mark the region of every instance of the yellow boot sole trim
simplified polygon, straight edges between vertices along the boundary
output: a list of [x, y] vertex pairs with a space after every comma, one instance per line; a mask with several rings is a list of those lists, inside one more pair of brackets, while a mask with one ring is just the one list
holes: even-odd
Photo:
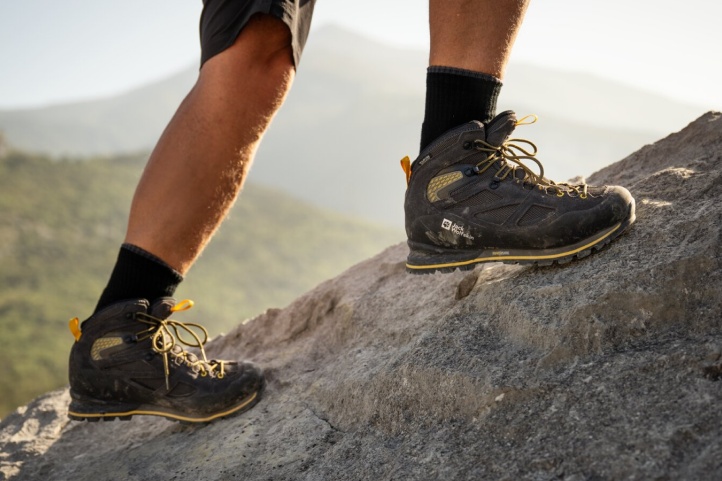
[[448, 268], [460, 267], [483, 262], [518, 261], [530, 261], [553, 260], [573, 255], [588, 249], [598, 244], [610, 236], [620, 228], [622, 224], [621, 222], [611, 228], [607, 233], [584, 245], [571, 250], [549, 255], [495, 255], [477, 258], [464, 261], [447, 263], [423, 265], [418, 265], [406, 264], [406, 268], [417, 270], [424, 270]]
[[222, 412], [216, 413], [210, 416], [201, 418], [195, 417], [190, 417], [177, 414], [160, 411], [148, 410], [141, 409], [121, 412], [109, 412], [97, 414], [95, 413], [79, 413], [68, 410], [68, 415], [80, 418], [107, 418], [124, 417], [136, 415], [150, 415], [159, 416], [175, 420], [196, 423], [200, 423], [209, 422], [222, 417], [230, 415], [246, 407], [258, 398], [258, 392], [255, 392], [247, 399], [242, 403]]

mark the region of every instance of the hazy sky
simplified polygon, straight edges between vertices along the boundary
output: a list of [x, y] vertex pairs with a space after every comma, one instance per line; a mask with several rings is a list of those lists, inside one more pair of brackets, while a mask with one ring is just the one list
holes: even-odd
[[[5, 0], [0, 3], [0, 108], [34, 106], [112, 94], [160, 78], [197, 62], [199, 51], [197, 36], [201, 0]], [[569, 70], [587, 71], [638, 86], [711, 109], [722, 109], [722, 11], [722, 3], [717, 0], [615, 0], [595, 1], [563, 0], [533, 0], [513, 53], [513, 61], [523, 61]], [[428, 40], [426, 2], [419, 0], [318, 0], [313, 29], [335, 23], [393, 44], [426, 49]]]

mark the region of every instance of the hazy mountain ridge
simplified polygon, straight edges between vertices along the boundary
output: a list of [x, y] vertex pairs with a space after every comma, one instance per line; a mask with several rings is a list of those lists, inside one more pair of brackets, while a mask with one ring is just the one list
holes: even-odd
[[194, 69], [189, 68], [175, 75], [112, 97], [24, 110], [0, 110], [0, 130], [4, 131], [9, 143], [16, 148], [26, 151], [46, 154], [54, 156], [88, 156], [135, 152], [151, 148], [184, 96], [193, 84], [197, 75]]
[[[250, 178], [256, 182], [276, 187], [315, 204], [397, 226], [402, 225], [403, 176], [397, 164], [400, 157], [417, 154], [423, 110], [426, 54], [420, 51], [391, 48], [336, 27], [327, 27], [313, 33], [309, 40], [293, 89], [262, 144]], [[560, 181], [580, 174], [587, 175], [666, 133], [681, 128], [702, 110], [582, 73], [552, 71], [535, 66], [511, 64], [498, 106], [500, 110], [513, 109], [521, 115], [534, 112], [541, 117], [537, 124], [518, 129], [516, 135], [536, 142], [548, 176]], [[32, 151], [84, 154], [150, 149], [195, 78], [196, 66], [169, 79], [111, 99], [30, 111], [0, 112], [0, 127], [11, 144]]]

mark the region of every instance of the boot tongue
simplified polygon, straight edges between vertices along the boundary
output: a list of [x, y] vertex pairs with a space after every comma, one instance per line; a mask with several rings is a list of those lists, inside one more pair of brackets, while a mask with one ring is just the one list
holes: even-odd
[[516, 125], [516, 114], [512, 111], [506, 111], [499, 114], [486, 125], [486, 141], [490, 144], [496, 146], [500, 146], [511, 134], [514, 130]]
[[174, 299], [169, 297], [163, 297], [165, 298], [160, 298], [154, 301], [149, 308], [148, 312], [151, 316], [162, 319], [167, 319], [171, 314], [171, 310], [175, 305], [176, 303]]

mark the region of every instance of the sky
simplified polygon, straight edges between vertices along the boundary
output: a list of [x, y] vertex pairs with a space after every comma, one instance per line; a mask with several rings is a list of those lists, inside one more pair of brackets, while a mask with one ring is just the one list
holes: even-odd
[[[199, 62], [198, 19], [202, 5], [201, 0], [5, 0], [0, 3], [0, 109], [26, 108], [112, 95], [164, 77]], [[722, 110], [722, 52], [722, 2], [715, 0], [608, 0], [595, 2], [574, 0], [533, 0], [512, 53], [512, 62], [524, 62], [565, 70], [584, 71], [619, 81], [708, 109]], [[374, 39], [398, 46], [421, 49], [428, 49], [428, 29], [427, 2], [419, 0], [318, 0], [312, 30], [331, 24], [343, 26]]]

